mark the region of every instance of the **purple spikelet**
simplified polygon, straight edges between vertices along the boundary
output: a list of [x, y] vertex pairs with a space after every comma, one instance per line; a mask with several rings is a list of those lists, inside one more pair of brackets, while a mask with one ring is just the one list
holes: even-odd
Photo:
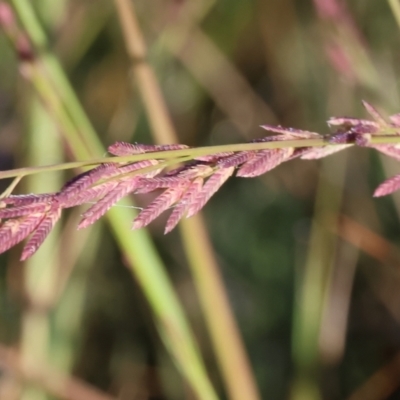
[[[132, 163], [119, 167], [116, 174], [114, 175], [120, 175], [127, 174], [131, 172], [138, 171], [145, 168], [154, 166], [160, 163], [159, 162], [158, 160], [144, 160], [138, 162]], [[157, 175], [160, 171], [158, 170], [154, 170], [150, 172], [145, 173], [147, 174], [145, 175], [153, 176]]]
[[0, 219], [12, 218], [19, 217], [45, 211], [47, 207], [47, 203], [34, 203], [32, 204], [24, 205], [11, 208], [6, 208], [0, 209]]
[[391, 115], [389, 118], [392, 123], [397, 127], [400, 127], [400, 115], [399, 113], [397, 114]]
[[[153, 166], [158, 164], [158, 161], [154, 160], [144, 160], [139, 162], [126, 164], [120, 167], [116, 166], [108, 169], [102, 174], [100, 173], [102, 179], [106, 179], [106, 182], [100, 183], [92, 187], [87, 187], [91, 185], [85, 185], [86, 188], [83, 188], [72, 195], [64, 195], [62, 190], [57, 196], [58, 201], [62, 204], [64, 208], [68, 208], [89, 202], [102, 197], [116, 188], [121, 181], [125, 181], [129, 177], [125, 176], [132, 172], [148, 167]], [[144, 176], [153, 176], [159, 173], [159, 169], [154, 171], [148, 172]]]
[[397, 175], [393, 177], [388, 179], [378, 186], [378, 187], [375, 191], [373, 196], [375, 197], [379, 197], [387, 195], [392, 193], [395, 191], [400, 189], [400, 175]]
[[386, 126], [388, 125], [384, 118], [381, 115], [377, 110], [377, 109], [367, 102], [366, 101], [362, 101], [363, 106], [364, 106], [367, 111], [376, 122], [378, 125], [382, 126]]
[[338, 152], [347, 148], [353, 146], [353, 144], [342, 144], [344, 145], [328, 146], [318, 147], [308, 148], [303, 155], [300, 156], [301, 159], [306, 160], [313, 160], [320, 159]]
[[292, 156], [294, 148], [284, 148], [280, 149], [265, 150], [257, 152], [256, 156], [252, 159], [243, 164], [239, 169], [236, 175], [240, 177], [255, 177], [265, 173], [271, 170], [276, 167], [283, 162], [287, 160]]
[[341, 127], [346, 129], [350, 129], [352, 127], [363, 125], [369, 129], [370, 131], [374, 131], [379, 128], [379, 126], [376, 122], [372, 121], [359, 119], [355, 118], [345, 117], [331, 117], [327, 122], [329, 126], [334, 127]]
[[[10, 240], [12, 236], [16, 232], [17, 232], [20, 227], [20, 221], [18, 220], [7, 220], [6, 222], [2, 223], [0, 230], [0, 248]], [[24, 217], [25, 219], [29, 217]], [[21, 220], [23, 220], [22, 217]]]
[[67, 203], [70, 199], [91, 186], [95, 183], [100, 179], [105, 178], [111, 176], [116, 173], [117, 169], [117, 164], [108, 163], [107, 164], [103, 164], [91, 170], [80, 175], [67, 183], [61, 190], [58, 196], [58, 201]]
[[113, 155], [118, 156], [123, 156], [146, 153], [145, 152], [145, 151], [138, 146], [136, 145], [124, 142], [116, 142], [108, 147], [108, 152]]
[[131, 180], [122, 182], [116, 185], [114, 189], [109, 192], [95, 204], [91, 207], [82, 215], [82, 219], [78, 226], [78, 230], [84, 228], [92, 224], [105, 214], [115, 203], [128, 194], [135, 190], [139, 182], [139, 178], [132, 178]]
[[164, 233], [168, 233], [175, 228], [178, 223], [184, 216], [188, 210], [191, 205], [193, 201], [200, 192], [202, 188], [203, 184], [203, 178], [196, 178], [190, 185], [185, 192], [178, 203], [174, 208], [170, 216], [167, 221]]
[[185, 149], [189, 147], [185, 145], [180, 144], [158, 145], [133, 144], [124, 142], [117, 142], [112, 145], [108, 147], [108, 153], [118, 156], [123, 156], [139, 154], [150, 152], [162, 151], [175, 150]]
[[135, 193], [148, 193], [157, 189], [164, 188], [176, 187], [186, 183], [186, 184], [190, 184], [191, 180], [197, 177], [202, 176], [206, 176], [210, 175], [213, 171], [212, 167], [205, 165], [193, 165], [189, 168], [179, 168], [175, 170], [171, 171], [163, 176], [150, 177], [142, 178], [140, 180], [139, 187]]
[[164, 145], [156, 145], [152, 146], [150, 145], [148, 146], [144, 145], [147, 149], [146, 148], [146, 152], [163, 151], [180, 150], [189, 148], [189, 146], [182, 144], [168, 144]]
[[64, 208], [68, 208], [88, 203], [101, 198], [114, 189], [119, 183], [115, 181], [109, 181], [95, 186], [87, 189], [82, 192], [77, 193], [75, 196], [67, 201], [64, 200], [62, 204]]
[[233, 166], [226, 168], [217, 170], [207, 181], [202, 188], [202, 189], [196, 196], [189, 208], [188, 207], [187, 217], [191, 217], [201, 210], [207, 202], [212, 196], [225, 182], [233, 173], [235, 168]]
[[255, 151], [247, 151], [245, 152], [238, 152], [231, 156], [223, 158], [222, 160], [218, 161], [217, 166], [218, 164], [219, 168], [224, 168], [235, 167], [244, 163], [255, 157], [256, 153]]
[[224, 158], [231, 156], [235, 153], [231, 152], [221, 152], [215, 154], [203, 156], [198, 156], [194, 158], [195, 160], [207, 162], [217, 162]]
[[[322, 136], [315, 132], [291, 128], [281, 127], [283, 126], [261, 125], [262, 128], [268, 131], [283, 134], [279, 138], [275, 137], [270, 137], [272, 141], [277, 140], [287, 140], [297, 138], [305, 138], [303, 139], [318, 138]], [[268, 142], [268, 137], [264, 139]]]
[[175, 187], [181, 185], [185, 179], [178, 175], [178, 176], [161, 177], [149, 178], [142, 178], [140, 181], [140, 188], [136, 190], [136, 193], [148, 193], [157, 189]]
[[146, 226], [177, 201], [178, 201], [186, 189], [188, 187], [182, 186], [170, 188], [166, 190], [159, 196], [146, 208], [140, 212], [133, 222], [132, 229], [138, 229]]
[[15, 207], [23, 206], [36, 203], [42, 203], [47, 201], [51, 201], [55, 196], [55, 194], [51, 193], [47, 193], [45, 194], [35, 194], [15, 195], [11, 195], [8, 197], [1, 199], [1, 203], [3, 203], [6, 205], [11, 205]]
[[400, 161], [400, 147], [398, 147], [395, 145], [390, 145], [383, 144], [379, 145], [370, 145], [370, 147], [372, 147], [379, 151], [380, 152], [397, 160]]
[[61, 215], [61, 208], [58, 203], [54, 203], [36, 228], [33, 234], [24, 247], [20, 260], [23, 261], [25, 260], [34, 254], [42, 244], [53, 228], [56, 223], [59, 219]]
[[2, 253], [19, 243], [32, 233], [36, 228], [39, 224], [43, 218], [43, 214], [39, 213], [35, 213], [23, 217], [18, 220], [10, 220], [6, 222], [1, 226], [0, 231], [0, 253]]

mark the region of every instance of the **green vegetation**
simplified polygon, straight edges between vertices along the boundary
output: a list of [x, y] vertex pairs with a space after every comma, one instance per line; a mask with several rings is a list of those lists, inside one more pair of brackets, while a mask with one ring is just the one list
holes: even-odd
[[[399, 351], [398, 277], [399, 198], [373, 199], [374, 188], [386, 177], [398, 173], [398, 162], [365, 148], [353, 148], [319, 161], [293, 160], [254, 180], [232, 178], [212, 199], [201, 216], [184, 220], [179, 230], [163, 236], [165, 217], [159, 218], [146, 229], [130, 230], [136, 212], [133, 199], [121, 201], [100, 221], [83, 231], [75, 229], [86, 207], [70, 209], [37, 254], [24, 263], [18, 261], [21, 248], [11, 250], [0, 257], [0, 359], [1, 363], [0, 398], [43, 399], [247, 399], [366, 399], [383, 399], [396, 395]], [[163, 152], [168, 166], [213, 152], [274, 147], [276, 142], [233, 145], [266, 136], [260, 125], [283, 125], [328, 134], [325, 122], [332, 116], [366, 117], [361, 98], [390, 115], [400, 111], [398, 58], [400, 13], [397, 1], [360, 3], [346, 6], [337, 0], [293, 1], [251, 1], [153, 2], [124, 0], [87, 2], [75, 0], [12, 0], [0, 3], [0, 169], [15, 171], [2, 177], [16, 177], [14, 194], [54, 192], [82, 169], [105, 160], [105, 148], [116, 141], [165, 144], [183, 143], [197, 148]], [[150, 193], [135, 196], [136, 205], [143, 208], [155, 197]], [[307, 146], [320, 146], [325, 139], [307, 139]], [[38, 166], [58, 164], [44, 175]], [[389, 126], [387, 134], [397, 133], [396, 126]], [[302, 146], [297, 139], [285, 146]], [[2, 192], [11, 182], [2, 179]], [[129, 157], [144, 160], [146, 154]], [[397, 141], [396, 135], [383, 141]]]

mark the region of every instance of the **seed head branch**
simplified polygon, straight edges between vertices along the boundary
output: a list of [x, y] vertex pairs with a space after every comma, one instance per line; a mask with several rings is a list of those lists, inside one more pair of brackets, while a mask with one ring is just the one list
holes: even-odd
[[[0, 172], [0, 178], [18, 177], [0, 199], [0, 254], [29, 237], [22, 252], [21, 260], [25, 260], [36, 252], [61, 216], [62, 210], [87, 203], [95, 203], [83, 213], [78, 229], [84, 228], [91, 225], [104, 215], [114, 204], [128, 194], [162, 191], [148, 206], [139, 213], [133, 222], [132, 229], [138, 229], [146, 226], [165, 211], [172, 208], [164, 233], [171, 231], [182, 218], [192, 216], [202, 209], [209, 200], [231, 176], [251, 178], [265, 173], [292, 159], [313, 160], [322, 158], [355, 145], [372, 148], [400, 161], [400, 114], [392, 115], [387, 122], [374, 107], [364, 101], [365, 108], [373, 120], [368, 120], [345, 117], [336, 117], [329, 119], [328, 124], [332, 130], [331, 134], [323, 135], [313, 132], [264, 124], [263, 128], [276, 134], [244, 144], [194, 148], [179, 144], [165, 145], [132, 144], [121, 142], [114, 143], [108, 149], [112, 157], [84, 162]], [[22, 176], [47, 170], [63, 169], [94, 165], [91, 170], [84, 172], [68, 182], [56, 193], [13, 195], [9, 193]], [[384, 182], [375, 190], [374, 197], [390, 194], [400, 188], [400, 174]], [[170, 171], [165, 168], [181, 164]]]

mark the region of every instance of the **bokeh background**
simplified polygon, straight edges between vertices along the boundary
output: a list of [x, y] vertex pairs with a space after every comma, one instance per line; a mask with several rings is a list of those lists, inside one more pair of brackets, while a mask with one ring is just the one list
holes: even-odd
[[[73, 161], [75, 155], [63, 134], [65, 127], [57, 114], [42, 100], [31, 68], [49, 54], [59, 59], [103, 146], [118, 141], [151, 143], [157, 140], [152, 101], [146, 101], [140, 69], [144, 63], [154, 71], [166, 108], [179, 142], [194, 146], [240, 143], [267, 135], [260, 124], [277, 124], [329, 134], [326, 120], [332, 116], [367, 117], [360, 100], [371, 102], [386, 116], [399, 112], [400, 15], [398, 1], [282, 0], [135, 0], [131, 3], [147, 48], [146, 57], [128, 55], [127, 46], [134, 36], [123, 35], [120, 0], [35, 0], [30, 3], [49, 40], [47, 48], [36, 48], [18, 18], [23, 11], [8, 9], [19, 1], [0, 2], [0, 159], [1, 170]], [[398, 399], [400, 395], [400, 251], [400, 196], [372, 199], [373, 189], [386, 177], [398, 173], [398, 163], [367, 149], [356, 148], [319, 161], [294, 160], [256, 179], [231, 178], [212, 199], [203, 212], [210, 243], [261, 399]], [[105, 219], [87, 230], [75, 231], [82, 209], [70, 210], [43, 247], [29, 262], [18, 262], [20, 247], [0, 256], [0, 399], [100, 399], [107, 394], [116, 399], [198, 399], [160, 338], [158, 323], [146, 297]], [[197, 292], [199, 275], [192, 274], [182, 240], [185, 233], [197, 241], [196, 230], [178, 230], [163, 236], [164, 215], [150, 225], [149, 232], [196, 337], [210, 380], [220, 398], [234, 398], [222, 373]], [[35, 175], [19, 183], [16, 193], [56, 191], [75, 171]], [[140, 207], [150, 202], [151, 195], [135, 198]], [[57, 387], [53, 373], [69, 380]]]

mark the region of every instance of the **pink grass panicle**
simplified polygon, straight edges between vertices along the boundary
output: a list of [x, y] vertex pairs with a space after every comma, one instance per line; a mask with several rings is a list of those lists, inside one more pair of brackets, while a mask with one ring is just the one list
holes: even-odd
[[[264, 129], [275, 134], [254, 140], [253, 143], [295, 141], [322, 138], [324, 145], [311, 147], [288, 147], [254, 150], [229, 151], [200, 156], [193, 155], [193, 159], [171, 170], [165, 170], [166, 164], [161, 157], [151, 156], [156, 152], [190, 149], [188, 146], [180, 144], [157, 145], [116, 142], [108, 148], [109, 153], [115, 156], [128, 156], [140, 154], [148, 154], [148, 159], [140, 161], [107, 162], [81, 174], [69, 181], [56, 193], [13, 195], [0, 199], [0, 254], [24, 240], [28, 239], [22, 251], [21, 260], [25, 260], [36, 252], [61, 217], [63, 209], [89, 203], [93, 203], [82, 215], [78, 228], [86, 228], [94, 223], [122, 198], [130, 194], [154, 192], [158, 194], [151, 203], [138, 214], [133, 222], [132, 229], [138, 229], [146, 226], [162, 213], [172, 209], [165, 228], [165, 233], [170, 232], [182, 218], [191, 217], [201, 210], [210, 199], [231, 176], [246, 178], [256, 177], [270, 171], [285, 162], [298, 158], [305, 160], [313, 160], [322, 158], [355, 145], [363, 147], [369, 147], [400, 161], [400, 144], [374, 144], [371, 138], [379, 136], [400, 136], [400, 114], [391, 115], [387, 121], [370, 103], [362, 103], [373, 120], [368, 120], [346, 117], [333, 117], [327, 121], [333, 133], [323, 136], [315, 132], [277, 126], [263, 125]], [[386, 195], [400, 189], [400, 174], [382, 183], [374, 192], [375, 197]]]

